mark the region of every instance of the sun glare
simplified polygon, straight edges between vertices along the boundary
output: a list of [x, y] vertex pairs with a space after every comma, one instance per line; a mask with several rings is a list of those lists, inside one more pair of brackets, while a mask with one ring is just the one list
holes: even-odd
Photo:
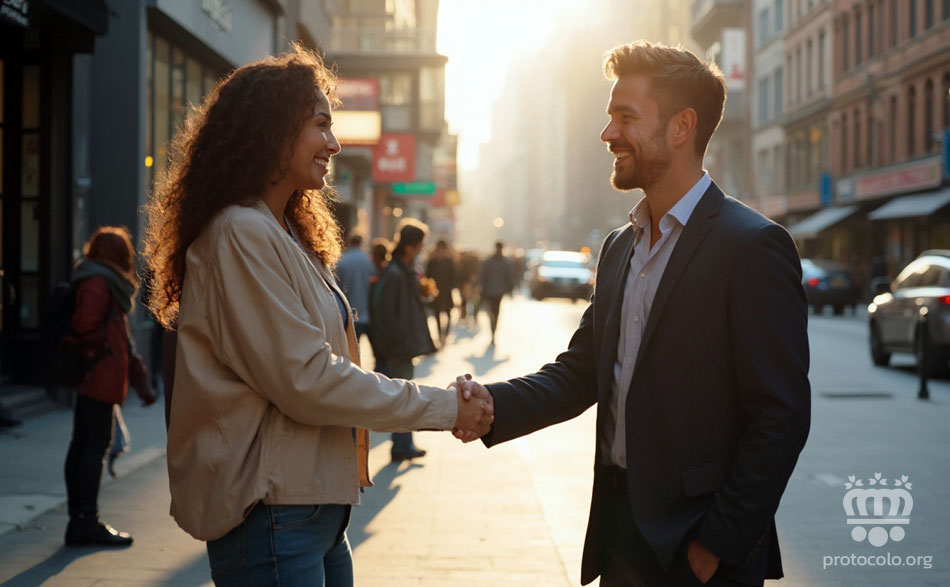
[[470, 169], [477, 165], [478, 145], [490, 140], [492, 105], [504, 89], [505, 76], [514, 60], [529, 56], [540, 49], [553, 31], [558, 21], [576, 11], [577, 3], [572, 0], [441, 0], [438, 19], [438, 51], [450, 58], [446, 67], [446, 115], [451, 131], [459, 134], [458, 165]]

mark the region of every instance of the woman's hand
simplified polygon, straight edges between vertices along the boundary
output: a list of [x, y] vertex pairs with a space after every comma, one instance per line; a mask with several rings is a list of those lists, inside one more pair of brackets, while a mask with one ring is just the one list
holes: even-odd
[[486, 388], [471, 380], [471, 376], [467, 375], [463, 377], [459, 377], [449, 387], [455, 388], [458, 394], [458, 415], [456, 423], [453, 429], [453, 435], [465, 442], [470, 442], [482, 437], [490, 431], [494, 418], [493, 398]]

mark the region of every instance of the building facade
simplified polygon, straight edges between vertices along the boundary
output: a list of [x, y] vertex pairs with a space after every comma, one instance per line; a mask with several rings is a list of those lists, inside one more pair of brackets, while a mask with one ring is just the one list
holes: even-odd
[[785, 98], [785, 54], [783, 37], [785, 29], [785, 0], [754, 0], [750, 39], [754, 42], [754, 80], [751, 88], [751, 123], [753, 200], [760, 211], [774, 217], [785, 213], [785, 135], [783, 125]]
[[750, 109], [750, 87], [755, 74], [751, 71], [753, 44], [746, 38], [751, 30], [752, 4], [749, 0], [694, 0], [692, 5], [691, 28], [692, 37], [710, 59], [714, 60], [722, 70], [726, 78], [727, 96], [722, 122], [709, 144], [705, 161], [706, 167], [714, 179], [725, 192], [741, 200], [753, 203], [753, 183], [749, 168], [751, 156]]
[[87, 103], [82, 94], [89, 84], [89, 73], [81, 64], [110, 29], [107, 5], [100, 0], [52, 1], [22, 0], [0, 2], [0, 189], [0, 342], [0, 394], [15, 392], [19, 385], [44, 383], [46, 349], [42, 335], [43, 314], [49, 289], [69, 272], [74, 241], [70, 227], [77, 210], [76, 200], [86, 186], [88, 159], [88, 123], [82, 116]]
[[836, 1], [834, 26], [836, 31], [834, 103], [831, 114], [832, 144], [831, 162], [836, 179], [835, 205], [848, 209], [853, 218], [846, 229], [831, 230], [819, 240], [822, 253], [850, 263], [866, 278], [874, 258], [883, 259], [891, 276], [923, 250], [930, 248], [950, 248], [950, 188], [947, 181], [950, 148], [950, 2], [929, 0]]

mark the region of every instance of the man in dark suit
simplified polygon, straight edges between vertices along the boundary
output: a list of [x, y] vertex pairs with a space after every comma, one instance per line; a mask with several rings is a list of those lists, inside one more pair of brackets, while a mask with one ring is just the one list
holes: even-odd
[[[583, 584], [601, 575], [601, 585], [762, 585], [765, 579], [783, 576], [773, 516], [810, 430], [810, 398], [808, 371], [807, 310], [797, 249], [785, 229], [723, 193], [703, 170], [703, 154], [722, 116], [726, 89], [721, 71], [686, 51], [640, 41], [612, 49], [605, 62], [605, 74], [614, 81], [601, 138], [615, 156], [612, 184], [619, 190], [643, 189], [645, 196], [630, 212], [631, 223], [610, 233], [601, 248], [594, 295], [567, 350], [535, 374], [486, 386], [459, 378], [463, 394], [493, 399], [495, 422], [482, 441], [489, 447], [576, 416], [597, 403], [597, 438], [592, 503], [582, 565]], [[466, 442], [475, 436], [455, 433]]]

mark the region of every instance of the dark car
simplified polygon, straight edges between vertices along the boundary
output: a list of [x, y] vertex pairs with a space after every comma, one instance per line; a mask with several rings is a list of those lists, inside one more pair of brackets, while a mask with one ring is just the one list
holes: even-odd
[[[885, 282], [877, 285], [877, 294], [868, 308], [871, 358], [874, 364], [880, 366], [888, 365], [892, 352], [911, 352], [916, 354], [919, 362], [924, 355], [924, 340], [929, 342], [925, 368], [930, 376], [946, 375], [948, 361], [950, 357], [950, 250], [931, 250], [923, 253], [905, 267], [891, 284]], [[927, 325], [926, 338], [924, 334], [924, 319]]]
[[593, 284], [593, 272], [588, 265], [590, 257], [582, 253], [569, 251], [546, 251], [531, 269], [530, 278], [530, 288], [532, 296], [536, 299], [540, 300], [546, 297], [563, 297], [575, 300], [590, 298]]
[[853, 312], [860, 299], [860, 291], [855, 282], [850, 271], [845, 265], [832, 261], [813, 259], [802, 259], [803, 285], [810, 305], [816, 313], [822, 313], [825, 306], [831, 306], [835, 315], [841, 315], [848, 306]]

